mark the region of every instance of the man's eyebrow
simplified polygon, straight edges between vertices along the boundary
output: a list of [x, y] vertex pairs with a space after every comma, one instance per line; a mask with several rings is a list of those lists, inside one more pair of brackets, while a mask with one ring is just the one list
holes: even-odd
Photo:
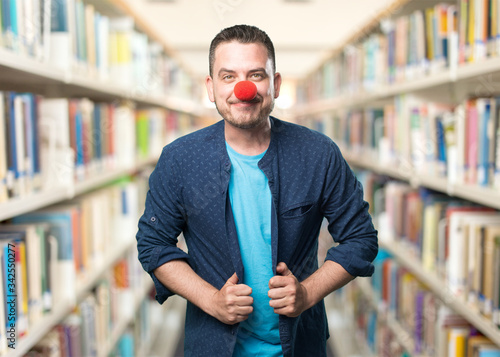
[[235, 71], [230, 69], [225, 68], [221, 68], [218, 73], [219, 76], [222, 73], [235, 73]]
[[[219, 77], [222, 73], [236, 73], [236, 71], [226, 68], [221, 68], [218, 73]], [[249, 73], [261, 72], [265, 72], [267, 70], [263, 67], [258, 67], [260, 68], [257, 68], [249, 70]]]
[[265, 72], [266, 70], [266, 69], [262, 67], [258, 67], [260, 68], [253, 69], [248, 72], [254, 73], [252, 72]]

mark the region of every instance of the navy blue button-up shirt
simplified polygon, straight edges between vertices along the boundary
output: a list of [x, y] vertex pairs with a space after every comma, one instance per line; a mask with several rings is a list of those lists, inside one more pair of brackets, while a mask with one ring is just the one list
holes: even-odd
[[[338, 148], [328, 137], [312, 130], [271, 117], [271, 141], [267, 151], [258, 164], [267, 177], [272, 195], [271, 239], [272, 243], [272, 264], [274, 272], [278, 262], [285, 262], [300, 282], [317, 270], [318, 236], [323, 218], [327, 218], [329, 231], [337, 245], [328, 251], [326, 259], [337, 262], [353, 276], [370, 276], [374, 269], [372, 262], [378, 251], [377, 235], [368, 212], [368, 205], [363, 199], [362, 188], [343, 158]], [[172, 294], [153, 274], [154, 269], [173, 259], [185, 259], [197, 274], [219, 290], [235, 271], [243, 284], [243, 267], [228, 193], [231, 165], [225, 145], [224, 124], [222, 120], [216, 124], [185, 136], [166, 146], [150, 178], [145, 210], [139, 222], [137, 237], [140, 262], [155, 282], [157, 300], [162, 303]], [[324, 305], [322, 301], [295, 318], [279, 315], [279, 331], [284, 356], [326, 356], [326, 342], [328, 331]], [[185, 356], [232, 356], [238, 325], [225, 325], [188, 301], [185, 330]], [[184, 235], [188, 249], [188, 254], [175, 246], [180, 232]]]

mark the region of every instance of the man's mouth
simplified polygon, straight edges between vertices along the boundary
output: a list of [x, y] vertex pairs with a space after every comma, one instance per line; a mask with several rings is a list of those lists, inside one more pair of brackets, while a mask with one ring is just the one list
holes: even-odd
[[243, 101], [239, 100], [233, 101], [229, 101], [229, 104], [256, 104], [260, 102], [261, 100], [257, 98], [255, 98], [249, 101]]

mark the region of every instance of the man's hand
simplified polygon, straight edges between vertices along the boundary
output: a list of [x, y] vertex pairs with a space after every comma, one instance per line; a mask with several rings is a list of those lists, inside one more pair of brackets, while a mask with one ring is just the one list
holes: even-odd
[[214, 310], [211, 314], [213, 316], [223, 323], [231, 325], [245, 320], [249, 317], [248, 316], [253, 310], [253, 298], [249, 295], [252, 293], [252, 289], [248, 286], [243, 284], [238, 284], [238, 278], [235, 272], [227, 281], [223, 287], [212, 296], [213, 302], [212, 306]]
[[276, 268], [277, 275], [271, 278], [269, 282], [269, 290], [268, 295], [271, 299], [270, 306], [274, 308], [274, 312], [278, 314], [293, 317], [299, 316], [302, 312], [308, 308], [307, 303], [307, 290], [297, 279], [288, 268], [284, 262], [280, 262]]

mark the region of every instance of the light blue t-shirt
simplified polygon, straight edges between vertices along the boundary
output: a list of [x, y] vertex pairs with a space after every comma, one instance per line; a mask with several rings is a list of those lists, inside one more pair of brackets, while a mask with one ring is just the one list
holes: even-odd
[[253, 306], [253, 311], [247, 320], [240, 323], [236, 344], [233, 357], [261, 356], [272, 357], [283, 356], [280, 342], [278, 326], [278, 316], [269, 305], [268, 286], [269, 280], [273, 276], [272, 265], [271, 236], [271, 194], [266, 175], [258, 168], [258, 163], [265, 153], [254, 156], [248, 156], [237, 153], [226, 143], [227, 149], [232, 165], [229, 187], [229, 195], [237, 232], [244, 270], [243, 283], [252, 288]]

